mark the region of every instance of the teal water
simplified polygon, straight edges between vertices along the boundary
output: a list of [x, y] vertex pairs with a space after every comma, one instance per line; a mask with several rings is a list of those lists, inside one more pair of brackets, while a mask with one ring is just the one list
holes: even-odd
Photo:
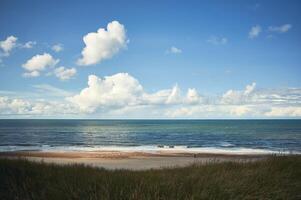
[[268, 152], [282, 152], [301, 153], [301, 120], [0, 120], [0, 151], [35, 150], [39, 151], [74, 150], [86, 151], [114, 149], [127, 150], [152, 151], [160, 149], [179, 149], [187, 151], [222, 152], [251, 152], [255, 153]]

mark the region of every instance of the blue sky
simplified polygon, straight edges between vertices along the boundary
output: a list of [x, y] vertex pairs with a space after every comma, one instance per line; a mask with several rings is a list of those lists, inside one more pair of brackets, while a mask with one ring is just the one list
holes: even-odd
[[[300, 117], [301, 87], [300, 75], [301, 39], [300, 1], [187, 1], [183, 2], [167, 1], [71, 1], [4, 1], [0, 2], [0, 40], [3, 44], [0, 50], [0, 95], [3, 99], [0, 103], [0, 112], [3, 117], [17, 116], [36, 117], [112, 117], [155, 118], [162, 117], [161, 113], [166, 113], [163, 117], [204, 118]], [[124, 30], [124, 39], [119, 43], [111, 43], [101, 39], [98, 44], [90, 46], [100, 54], [104, 51], [109, 52], [110, 56], [100, 59], [92, 64], [79, 64], [80, 58], [89, 59], [82, 54], [83, 49], [88, 46], [83, 42], [83, 37], [102, 28], [107, 31], [107, 25], [115, 20]], [[84, 88], [88, 88], [88, 78], [92, 74], [102, 80], [107, 75], [118, 88], [95, 89], [80, 98], [76, 98]], [[46, 111], [33, 112], [41, 102], [53, 106], [54, 102], [72, 108], [70, 113], [55, 112], [48, 116]], [[53, 60], [58, 62], [43, 66], [24, 65], [35, 56], [49, 54]], [[33, 72], [32, 67], [39, 69], [39, 76], [25, 77], [25, 73]], [[187, 102], [189, 88], [198, 92], [191, 93], [195, 101], [193, 104]], [[129, 84], [130, 78], [139, 81], [131, 88], [123, 88], [123, 84]], [[17, 39], [12, 47], [5, 43], [10, 35]], [[255, 83], [251, 93], [244, 96], [247, 85], [251, 86]], [[175, 99], [172, 104], [167, 102], [174, 89]], [[52, 49], [54, 45], [59, 45], [63, 49], [57, 52]], [[132, 96], [127, 96], [111, 91], [125, 91]], [[160, 91], [160, 99], [155, 103], [149, 98], [157, 98]], [[228, 91], [233, 101], [225, 100]], [[26, 49], [25, 44], [32, 41], [32, 45]], [[217, 109], [207, 116], [208, 110]], [[104, 83], [96, 82], [102, 88]], [[14, 100], [18, 100], [18, 105], [13, 104]], [[108, 99], [109, 103], [98, 98]], [[133, 87], [142, 89], [133, 91]], [[86, 103], [81, 99], [90, 99]], [[115, 75], [121, 73], [121, 78]], [[150, 114], [150, 110], [155, 112]]]

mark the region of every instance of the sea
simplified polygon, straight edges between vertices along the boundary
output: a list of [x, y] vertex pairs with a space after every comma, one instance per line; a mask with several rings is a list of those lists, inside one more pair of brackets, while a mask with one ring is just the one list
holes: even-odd
[[178, 150], [182, 152], [205, 153], [254, 154], [265, 154], [269, 153], [274, 154], [301, 154], [301, 120], [95, 120], [29, 119], [2, 119], [0, 122], [0, 152], [23, 151], [126, 151], [157, 152], [162, 150], [167, 151], [173, 151]]

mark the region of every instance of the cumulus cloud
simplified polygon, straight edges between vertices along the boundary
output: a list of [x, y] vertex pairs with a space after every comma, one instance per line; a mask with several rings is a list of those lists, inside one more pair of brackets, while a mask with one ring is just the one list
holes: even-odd
[[223, 95], [221, 101], [221, 103], [226, 104], [241, 104], [246, 102], [250, 99], [249, 96], [255, 89], [256, 85], [255, 81], [253, 84], [247, 85], [244, 91], [229, 90], [224, 94]]
[[222, 37], [212, 36], [206, 41], [209, 43], [215, 45], [224, 45], [228, 43], [228, 39], [226, 37]]
[[66, 68], [62, 66], [57, 68], [54, 71], [55, 76], [59, 78], [61, 80], [67, 80], [75, 76], [77, 71], [76, 70], [75, 68]]
[[201, 103], [202, 99], [195, 88], [189, 88], [187, 92], [186, 98], [186, 102], [189, 104], [197, 104]]
[[174, 46], [171, 47], [165, 52], [173, 54], [178, 54], [182, 53], [182, 50]]
[[290, 24], [283, 24], [285, 25], [277, 26], [270, 26], [268, 29], [268, 31], [273, 32], [281, 33], [285, 33], [289, 31], [292, 27], [292, 25]]
[[14, 36], [10, 36], [5, 39], [6, 40], [0, 41], [0, 47], [4, 54], [2, 55], [5, 56], [9, 56], [9, 55], [13, 48], [15, 48], [17, 46], [17, 42], [18, 38]]
[[261, 26], [257, 25], [255, 26], [253, 26], [249, 32], [249, 38], [253, 39], [259, 36], [259, 35], [262, 31], [262, 30]]
[[[87, 112], [93, 112], [99, 108], [110, 107], [118, 107], [131, 106], [154, 105], [173, 105], [181, 103], [185, 101], [187, 97], [182, 97], [178, 85], [176, 85], [170, 89], [163, 90], [153, 93], [147, 93], [143, 88], [139, 81], [127, 73], [119, 73], [114, 75], [101, 78], [94, 75], [90, 75], [88, 79], [88, 87], [82, 90], [79, 94], [69, 98], [70, 102], [74, 103], [80, 107], [82, 111]], [[193, 95], [188, 97], [191, 102], [195, 101], [198, 97], [192, 96], [197, 94], [190, 94]]]
[[94, 75], [90, 75], [88, 78], [88, 87], [84, 89], [77, 95], [68, 99], [72, 102], [78, 105], [82, 111], [92, 112], [95, 111], [98, 107], [107, 106], [117, 106], [117, 107], [134, 104], [138, 101], [138, 97], [142, 95], [143, 89], [139, 82], [133, 77], [126, 73], [119, 73], [111, 76], [107, 76], [102, 79]]
[[46, 53], [40, 55], [39, 54], [34, 56], [28, 60], [26, 60], [28, 61], [21, 66], [28, 71], [22, 75], [29, 77], [35, 77], [40, 75], [40, 72], [44, 70], [48, 67], [54, 67], [59, 61], [59, 59], [54, 59], [50, 54]]
[[59, 52], [63, 51], [63, 45], [61, 44], [56, 44], [52, 46], [51, 49], [56, 52], [58, 53]]
[[126, 47], [128, 40], [127, 41], [126, 31], [123, 25], [117, 21], [113, 21], [107, 24], [107, 29], [101, 28], [96, 32], [92, 32], [87, 34], [83, 38], [85, 45], [84, 49], [82, 51], [82, 58], [79, 59], [77, 63], [84, 66], [96, 64], [110, 58], [116, 54], [122, 49]]

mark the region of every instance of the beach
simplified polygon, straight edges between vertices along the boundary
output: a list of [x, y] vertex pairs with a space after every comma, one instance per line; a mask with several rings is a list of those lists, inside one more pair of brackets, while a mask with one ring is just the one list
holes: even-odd
[[16, 152], [4, 155], [0, 155], [0, 199], [300, 199], [301, 179], [300, 175], [301, 157], [294, 155], [273, 156], [235, 155], [197, 155], [197, 159], [187, 155], [143, 155], [134, 153], [122, 155], [118, 152], [96, 153], [71, 152], [67, 153], [39, 152]]
[[4, 152], [0, 153], [0, 158], [21, 159], [25, 159], [36, 162], [53, 163], [61, 165], [76, 164], [81, 164], [93, 167], [109, 169], [119, 169], [140, 170], [155, 169], [177, 167], [184, 167], [193, 164], [202, 164], [216, 162], [227, 162], [231, 161], [236, 162], [248, 162], [255, 161], [266, 158], [270, 155], [266, 154], [245, 154], [241, 155], [235, 154], [224, 154], [202, 153], [190, 153], [178, 151], [162, 151], [150, 153], [148, 152], [133, 152], [111, 151], [78, 152], [52, 152], [30, 151], [20, 151], [16, 152]]

